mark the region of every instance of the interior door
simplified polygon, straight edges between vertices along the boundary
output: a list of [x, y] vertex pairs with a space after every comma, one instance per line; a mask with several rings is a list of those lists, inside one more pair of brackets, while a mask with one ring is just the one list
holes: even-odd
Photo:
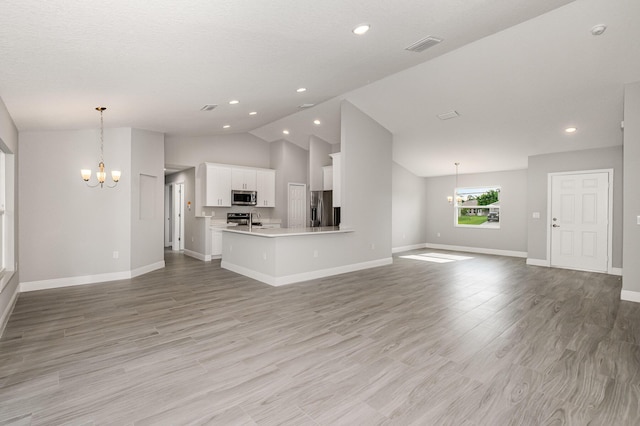
[[552, 175], [551, 183], [551, 266], [563, 268], [604, 272], [608, 271], [608, 262], [609, 234], [608, 230], [609, 198], [609, 174], [605, 172]]
[[306, 200], [306, 184], [301, 184], [289, 183], [288, 188], [288, 228], [297, 228], [306, 227], [306, 213], [307, 209]]
[[164, 208], [164, 215], [165, 219], [164, 228], [164, 246], [168, 247], [172, 246], [171, 242], [172, 238], [171, 217], [172, 202], [171, 189], [171, 184], [165, 185]]
[[184, 184], [178, 183], [173, 185], [173, 215], [172, 213], [173, 221], [172, 220], [173, 226], [172, 250], [177, 251], [184, 250], [184, 204], [183, 200], [184, 190]]

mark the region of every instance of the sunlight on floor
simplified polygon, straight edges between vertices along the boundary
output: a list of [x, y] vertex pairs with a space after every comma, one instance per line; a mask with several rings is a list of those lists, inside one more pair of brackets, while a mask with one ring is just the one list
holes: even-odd
[[456, 255], [436, 253], [424, 253], [417, 255], [413, 255], [399, 256], [402, 258], [415, 260], [426, 261], [436, 263], [447, 263], [456, 261], [472, 259], [474, 257]]

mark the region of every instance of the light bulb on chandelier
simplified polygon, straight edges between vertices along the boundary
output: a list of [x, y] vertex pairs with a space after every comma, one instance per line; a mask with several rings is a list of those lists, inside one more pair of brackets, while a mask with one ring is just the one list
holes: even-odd
[[[104, 187], [106, 179], [106, 174], [104, 160], [104, 135], [103, 112], [107, 107], [96, 107], [95, 109], [100, 112], [100, 161], [98, 166], [98, 170], [96, 173], [97, 183], [92, 186], [89, 182], [92, 174], [91, 169], [82, 169], [81, 172], [82, 179], [86, 182], [87, 186], [94, 188], [100, 185], [100, 189]], [[113, 170], [111, 173], [112, 180], [115, 184], [111, 185], [105, 185], [109, 188], [115, 187], [119, 181], [121, 176], [121, 172], [117, 170]]]

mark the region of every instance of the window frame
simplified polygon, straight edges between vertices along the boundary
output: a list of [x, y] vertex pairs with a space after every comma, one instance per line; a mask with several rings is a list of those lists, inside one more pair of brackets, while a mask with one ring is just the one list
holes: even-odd
[[[453, 215], [454, 227], [459, 228], [486, 229], [501, 229], [501, 217], [502, 187], [499, 185], [479, 185], [475, 186], [467, 186], [463, 187], [459, 186], [454, 188], [453, 205]], [[493, 212], [498, 212], [498, 221], [492, 222], [485, 221], [478, 224], [472, 224], [458, 223], [461, 216], [461, 209], [476, 209], [489, 210], [486, 214], [481, 216], [487, 216]], [[470, 195], [477, 196], [493, 190], [498, 193], [498, 201], [491, 204], [480, 206], [465, 206], [460, 202], [469, 201], [467, 197]], [[477, 212], [473, 216], [477, 216]]]

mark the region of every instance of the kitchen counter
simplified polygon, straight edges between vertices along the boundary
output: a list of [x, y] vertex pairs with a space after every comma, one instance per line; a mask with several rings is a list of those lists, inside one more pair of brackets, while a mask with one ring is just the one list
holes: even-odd
[[[344, 229], [336, 227], [302, 228], [279, 228], [271, 229], [253, 228], [250, 232], [247, 226], [222, 229], [222, 254], [221, 267], [273, 286], [289, 284], [391, 263], [391, 257], [379, 260], [354, 263], [345, 253], [349, 248], [356, 231], [350, 228]], [[375, 250], [372, 245], [369, 250]]]
[[271, 228], [259, 226], [253, 226], [251, 230], [246, 226], [240, 226], [236, 227], [228, 227], [223, 229], [223, 231], [227, 232], [244, 234], [270, 238], [280, 237], [303, 236], [321, 234], [329, 234], [353, 232], [351, 229], [340, 229], [340, 227], [318, 227], [296, 228]]

